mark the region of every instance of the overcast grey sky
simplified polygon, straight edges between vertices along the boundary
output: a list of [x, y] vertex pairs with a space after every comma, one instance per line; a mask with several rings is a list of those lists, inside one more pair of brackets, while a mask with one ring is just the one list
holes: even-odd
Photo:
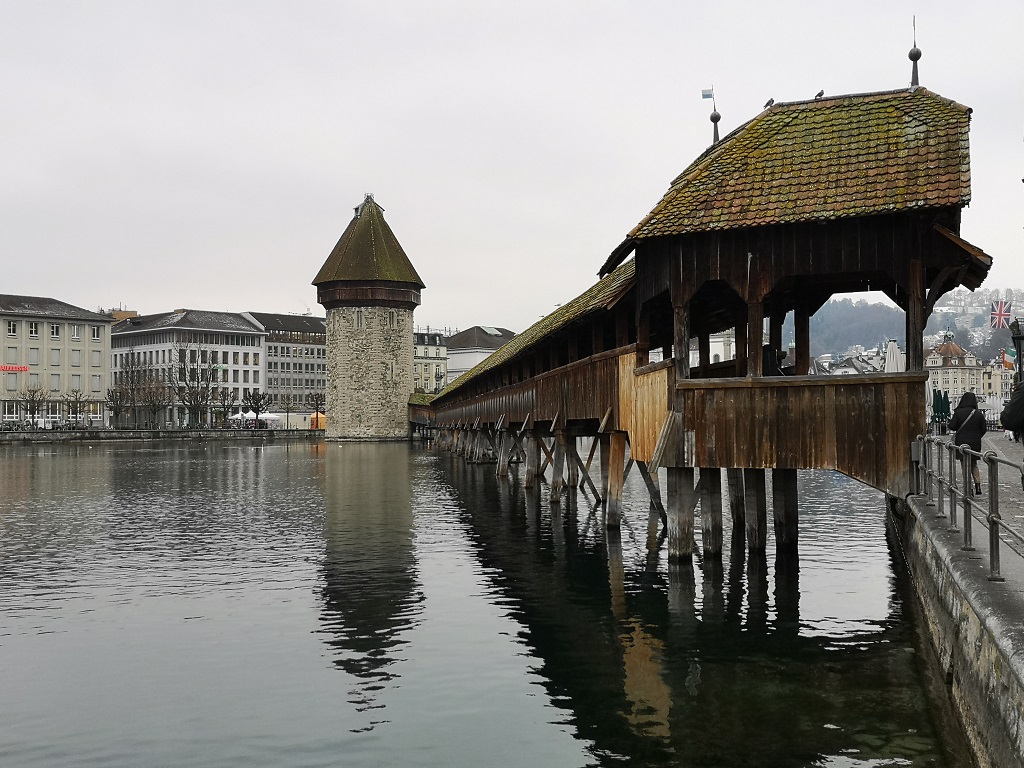
[[672, 179], [711, 142], [710, 102], [701, 100], [701, 89], [714, 86], [724, 134], [757, 114], [770, 96], [780, 101], [907, 87], [915, 13], [922, 85], [973, 108], [971, 139], [973, 202], [963, 215], [962, 235], [995, 258], [986, 287], [1024, 288], [1024, 4], [1018, 0], [966, 3], [961, 0], [829, 2], [472, 2], [465, 0], [390, 2], [61, 2], [0, 0], [0, 154], [0, 234], [3, 256], [0, 292], [54, 297], [87, 308], [122, 306], [148, 313], [186, 308], [323, 313], [310, 283], [367, 191], [372, 192], [427, 286], [415, 322], [436, 327], [503, 326], [518, 332], [592, 284], [605, 257], [660, 198]]

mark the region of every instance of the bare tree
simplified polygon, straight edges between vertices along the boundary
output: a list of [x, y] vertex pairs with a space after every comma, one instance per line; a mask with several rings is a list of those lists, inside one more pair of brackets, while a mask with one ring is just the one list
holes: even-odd
[[232, 388], [224, 386], [215, 389], [213, 394], [214, 410], [220, 413], [220, 418], [222, 427], [227, 420], [230, 412], [237, 402], [237, 396]]
[[172, 385], [176, 391], [179, 400], [189, 413], [189, 427], [201, 426], [205, 416], [213, 401], [213, 385], [216, 372], [211, 362], [211, 356], [202, 344], [181, 340], [172, 351], [174, 363], [171, 369]]
[[41, 410], [43, 405], [47, 400], [47, 394], [41, 387], [30, 385], [19, 391], [15, 398], [23, 411], [27, 414], [33, 428], [36, 426], [36, 416]]
[[149, 412], [153, 428], [160, 428], [161, 416], [175, 401], [175, 394], [173, 388], [162, 380], [162, 377], [154, 376], [145, 382], [139, 393], [140, 403]]
[[77, 427], [88, 409], [91, 399], [80, 390], [74, 389], [63, 394], [62, 398], [68, 418]]
[[261, 413], [266, 412], [270, 404], [270, 395], [254, 389], [247, 392], [242, 401], [243, 406], [254, 413], [258, 428], [259, 417]]
[[105, 405], [108, 410], [113, 416], [117, 426], [120, 426], [120, 416], [128, 408], [128, 396], [126, 390], [119, 385], [107, 389], [105, 401]]
[[324, 392], [311, 392], [307, 394], [306, 401], [308, 406], [313, 409], [314, 412], [318, 412], [326, 414], [326, 398]]
[[141, 397], [142, 391], [148, 379], [149, 372], [143, 361], [143, 353], [135, 350], [134, 346], [130, 346], [123, 353], [119, 353], [120, 361], [119, 369], [116, 373], [115, 386], [122, 390], [124, 401], [122, 409], [131, 413], [132, 417], [132, 426], [138, 427], [138, 410], [141, 403]]
[[[280, 407], [286, 414], [286, 428], [290, 428], [290, 415], [296, 408], [297, 404], [297, 400], [293, 400], [293, 396], [289, 394], [284, 394], [281, 396]], [[298, 398], [297, 394], [294, 398]]]

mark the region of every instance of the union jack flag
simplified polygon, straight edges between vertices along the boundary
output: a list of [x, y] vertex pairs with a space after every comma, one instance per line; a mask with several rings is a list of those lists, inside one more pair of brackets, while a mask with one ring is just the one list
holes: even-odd
[[1002, 328], [1009, 328], [1011, 319], [1012, 305], [1010, 301], [994, 301], [991, 306], [990, 326], [997, 329]]

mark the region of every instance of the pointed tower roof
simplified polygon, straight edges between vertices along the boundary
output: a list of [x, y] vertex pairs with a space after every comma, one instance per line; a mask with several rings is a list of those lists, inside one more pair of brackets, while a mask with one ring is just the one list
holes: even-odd
[[383, 210], [375, 201], [372, 194], [367, 194], [361, 204], [355, 208], [354, 216], [313, 281], [318, 289], [318, 301], [328, 309], [335, 306], [396, 305], [416, 305], [420, 304], [419, 291], [425, 286], [395, 235], [383, 217]]

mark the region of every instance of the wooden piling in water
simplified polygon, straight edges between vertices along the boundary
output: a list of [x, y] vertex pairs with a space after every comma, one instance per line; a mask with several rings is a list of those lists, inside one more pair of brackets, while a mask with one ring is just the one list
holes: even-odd
[[624, 477], [626, 446], [626, 436], [624, 432], [616, 431], [609, 434], [608, 451], [602, 450], [602, 463], [607, 459], [606, 527], [618, 527], [621, 522], [622, 496]]
[[743, 469], [744, 481], [745, 521], [745, 530], [748, 551], [762, 551], [766, 548], [767, 525], [767, 510], [765, 476], [765, 470], [752, 468]]
[[795, 469], [774, 469], [772, 474], [774, 527], [777, 547], [789, 550], [796, 550], [798, 543], [798, 496], [797, 473]]
[[693, 467], [668, 467], [667, 472], [668, 553], [670, 560], [688, 559], [692, 557], [694, 537], [694, 513], [697, 497], [694, 481], [695, 474]]
[[713, 556], [720, 557], [722, 552], [722, 512], [721, 471], [717, 468], [700, 468], [700, 500], [702, 527], [702, 550], [705, 557]]

